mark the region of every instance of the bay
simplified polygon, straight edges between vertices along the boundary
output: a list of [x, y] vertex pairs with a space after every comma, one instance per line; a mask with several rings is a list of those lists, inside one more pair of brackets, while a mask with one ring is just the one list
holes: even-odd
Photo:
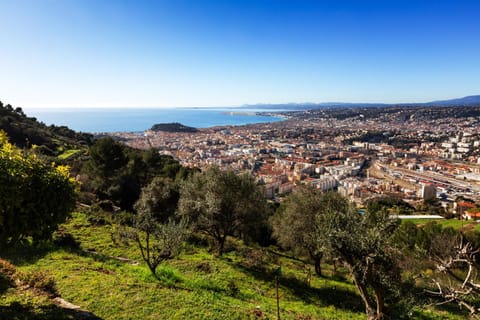
[[48, 125], [53, 124], [59, 126], [64, 125], [77, 131], [88, 132], [140, 132], [151, 128], [153, 124], [162, 123], [178, 122], [184, 125], [199, 128], [204, 128], [223, 125], [240, 125], [265, 122], [281, 121], [283, 119], [278, 117], [258, 115], [254, 112], [268, 111], [269, 113], [282, 110], [256, 110], [224, 108], [112, 108], [54, 108], [49, 109], [35, 109], [25, 110], [29, 116], [38, 118], [36, 119]]

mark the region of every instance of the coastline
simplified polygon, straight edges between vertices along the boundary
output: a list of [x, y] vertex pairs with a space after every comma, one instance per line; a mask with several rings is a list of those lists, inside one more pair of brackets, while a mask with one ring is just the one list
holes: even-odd
[[[102, 133], [125, 132], [136, 132], [141, 133], [151, 128], [153, 124], [164, 123], [178, 122], [184, 125], [194, 127], [199, 129], [220, 126], [236, 126], [260, 123], [276, 122], [285, 120], [285, 118], [279, 114], [275, 114], [275, 110], [270, 110], [264, 113], [260, 110], [256, 111], [250, 110], [245, 111], [240, 109], [236, 110], [224, 108], [160, 108], [156, 109], [150, 108], [113, 108], [109, 109], [81, 108], [70, 109], [67, 108], [63, 109], [33, 109], [27, 111], [29, 115], [48, 125], [66, 126], [73, 130], [98, 134]], [[285, 110], [277, 110], [280, 112]]]

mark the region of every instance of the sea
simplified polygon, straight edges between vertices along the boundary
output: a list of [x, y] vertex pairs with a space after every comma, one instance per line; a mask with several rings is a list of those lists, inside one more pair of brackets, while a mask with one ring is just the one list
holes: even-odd
[[224, 125], [242, 125], [256, 123], [280, 121], [284, 119], [276, 116], [257, 115], [256, 112], [266, 111], [270, 113], [284, 110], [239, 109], [229, 108], [62, 108], [51, 108], [49, 109], [26, 109], [25, 111], [29, 117], [34, 117], [38, 120], [48, 125], [67, 126], [71, 129], [78, 131], [95, 133], [108, 132], [141, 132], [151, 128], [154, 124], [161, 123], [165, 123], [178, 122], [184, 125], [199, 128], [205, 128]]

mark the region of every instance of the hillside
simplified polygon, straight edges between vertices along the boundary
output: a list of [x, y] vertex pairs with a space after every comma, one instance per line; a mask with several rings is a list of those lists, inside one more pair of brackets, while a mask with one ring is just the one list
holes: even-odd
[[71, 150], [77, 150], [92, 143], [93, 137], [91, 134], [76, 132], [64, 126], [48, 126], [43, 123], [38, 122], [36, 118], [27, 116], [20, 107], [15, 108], [8, 104], [4, 105], [0, 101], [0, 129], [6, 132], [9, 137], [11, 142], [21, 148], [28, 147], [35, 145], [39, 146], [40, 152], [50, 156], [58, 156], [66, 152], [75, 153]]
[[175, 132], [188, 132], [193, 133], [198, 131], [196, 128], [183, 125], [183, 124], [176, 122], [172, 123], [162, 123], [153, 125], [150, 130], [154, 131]]
[[[39, 273], [54, 278], [57, 295], [102, 319], [170, 319], [276, 319], [275, 271], [279, 265], [282, 269], [279, 281], [280, 310], [282, 319], [365, 319], [362, 302], [353, 284], [347, 279], [345, 270], [339, 269], [335, 276], [330, 265], [324, 265], [326, 278], [308, 277], [309, 266], [300, 261], [264, 248], [250, 247], [238, 241], [229, 241], [226, 256], [219, 258], [209, 252], [202, 237], [196, 237], [186, 244], [184, 253], [180, 257], [162, 265], [159, 269], [160, 282], [153, 278], [134, 245], [119, 245], [112, 242], [113, 226], [91, 224], [84, 213], [75, 213], [73, 218], [61, 227], [54, 244], [37, 246], [24, 245], [2, 253], [2, 257], [17, 266], [18, 271], [28, 274]], [[87, 319], [84, 312], [63, 309], [42, 291], [2, 284], [0, 291], [0, 320], [13, 315], [19, 319]], [[463, 315], [454, 315], [445, 311], [427, 308], [412, 310], [414, 319], [463, 319]]]

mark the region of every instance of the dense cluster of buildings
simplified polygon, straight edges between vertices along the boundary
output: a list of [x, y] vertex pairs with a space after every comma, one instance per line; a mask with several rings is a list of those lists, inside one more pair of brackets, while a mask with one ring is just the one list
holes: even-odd
[[386, 114], [378, 111], [377, 116], [365, 116], [358, 111], [351, 116], [333, 117], [324, 111], [289, 114], [289, 119], [280, 122], [238, 126], [229, 126], [201, 129], [194, 133], [147, 131], [140, 133], [115, 133], [129, 145], [136, 148], [155, 148], [162, 154], [170, 155], [186, 166], [203, 168], [212, 164], [237, 171], [249, 171], [264, 185], [266, 197], [274, 199], [293, 191], [299, 184], [308, 184], [322, 190], [336, 189], [345, 196], [359, 203], [376, 196], [385, 194], [399, 197], [413, 203], [427, 199], [438, 199], [447, 211], [457, 213], [457, 197], [467, 197], [474, 201], [480, 201], [480, 123], [478, 117], [436, 117], [429, 119], [423, 114], [416, 117], [414, 113], [407, 116], [400, 111]]

